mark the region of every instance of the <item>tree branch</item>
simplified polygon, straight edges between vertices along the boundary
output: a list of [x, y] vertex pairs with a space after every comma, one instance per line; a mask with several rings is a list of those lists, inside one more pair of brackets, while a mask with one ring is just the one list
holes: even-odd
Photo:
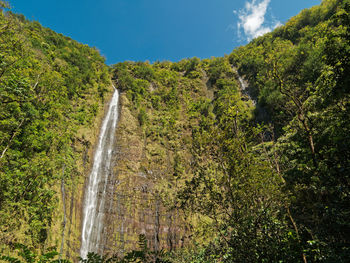
[[10, 140], [5, 148], [2, 153], [0, 157], [1, 160], [5, 155], [6, 152], [10, 146], [13, 140], [17, 134], [19, 130], [19, 129], [22, 125], [24, 121], [24, 119], [22, 119], [18, 126], [17, 126], [15, 131], [11, 137]]

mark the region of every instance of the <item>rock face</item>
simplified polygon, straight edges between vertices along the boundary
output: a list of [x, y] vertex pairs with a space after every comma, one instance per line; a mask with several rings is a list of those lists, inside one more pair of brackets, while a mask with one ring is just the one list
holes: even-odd
[[[238, 88], [238, 83], [234, 81], [235, 73], [225, 59], [212, 62], [208, 61], [199, 62], [195, 59], [183, 62], [192, 66], [193, 62], [200, 63], [196, 67], [183, 71], [180, 64], [169, 65], [165, 63], [151, 66], [146, 63], [126, 63], [117, 65], [115, 74], [117, 86], [121, 91], [119, 109], [120, 114], [116, 132], [116, 138], [112, 153], [112, 170], [106, 186], [106, 195], [104, 213], [104, 226], [98, 252], [106, 254], [122, 254], [138, 247], [139, 235], [143, 235], [147, 238], [149, 248], [156, 251], [163, 249], [172, 250], [183, 246], [190, 241], [190, 235], [202, 230], [206, 223], [201, 221], [192, 214], [185, 215], [177, 206], [184, 206], [177, 201], [180, 192], [193, 175], [192, 161], [194, 157], [192, 141], [203, 115], [212, 116], [213, 107], [212, 103], [219, 89], [214, 85], [217, 75], [221, 76], [221, 81], [218, 85], [230, 85], [234, 88]], [[222, 75], [217, 67], [218, 62], [225, 67], [226, 73]], [[207, 239], [204, 233], [200, 238]]]
[[[107, 254], [121, 253], [137, 248], [139, 235], [143, 234], [147, 237], [149, 248], [156, 250], [164, 248], [171, 250], [183, 245], [185, 233], [184, 218], [178, 210], [169, 210], [164, 204], [162, 196], [159, 190], [159, 186], [164, 178], [171, 169], [171, 165], [168, 160], [173, 153], [167, 152], [154, 141], [147, 140], [138, 120], [131, 111], [131, 105], [125, 94], [120, 94], [119, 115], [113, 146], [111, 163], [112, 171], [108, 177], [105, 192], [103, 226], [97, 252]], [[93, 162], [98, 144], [98, 140], [103, 119], [107, 114], [109, 103], [105, 103], [105, 108], [101, 108], [93, 126], [89, 129], [79, 131], [81, 140], [76, 140], [75, 150], [81, 156], [78, 166], [80, 170], [71, 176], [72, 183], [58, 186], [61, 193], [55, 217], [48, 240], [48, 244], [57, 246], [63, 257], [76, 262], [80, 254], [84, 214], [84, 199], [88, 188], [89, 176], [93, 168]], [[111, 94], [105, 101], [110, 102], [112, 93]], [[99, 194], [98, 204], [102, 201]]]
[[[177, 64], [172, 64], [167, 62], [156, 64], [125, 62], [115, 66], [114, 78], [118, 86], [123, 92], [120, 98], [120, 117], [117, 129], [117, 137], [115, 149], [114, 172], [109, 184], [109, 205], [106, 211], [106, 245], [104, 251], [108, 253], [122, 253], [137, 248], [139, 235], [143, 233], [148, 241], [148, 247], [153, 250], [165, 249], [170, 250], [185, 246], [190, 241], [190, 237], [196, 226], [201, 227], [201, 222], [178, 208], [179, 204], [177, 197], [184, 185], [191, 179], [193, 170], [191, 166], [193, 158], [192, 145], [193, 133], [197, 128], [203, 114], [209, 114], [212, 110], [209, 104], [215, 98], [215, 90], [213, 86], [213, 76], [219, 72], [209, 60], [201, 62], [197, 59], [190, 59]], [[230, 66], [226, 62], [225, 67], [232, 73]]]
[[114, 169], [113, 175], [108, 184], [108, 206], [106, 206], [106, 240], [105, 253], [121, 253], [137, 248], [137, 242], [140, 234], [144, 234], [148, 240], [148, 244], [151, 249], [158, 250], [162, 248], [172, 249], [181, 245], [181, 241], [184, 230], [181, 226], [181, 219], [179, 213], [174, 210], [170, 211], [166, 209], [158, 192], [157, 185], [162, 176], [167, 172], [167, 164], [163, 163], [163, 157], [159, 158], [159, 162], [152, 162], [153, 158], [148, 155], [150, 148], [154, 147], [155, 153], [158, 149], [154, 146], [148, 144], [137, 119], [133, 115], [129, 109], [130, 104], [124, 93], [122, 94], [120, 105], [120, 117], [117, 130], [117, 137], [115, 150]]

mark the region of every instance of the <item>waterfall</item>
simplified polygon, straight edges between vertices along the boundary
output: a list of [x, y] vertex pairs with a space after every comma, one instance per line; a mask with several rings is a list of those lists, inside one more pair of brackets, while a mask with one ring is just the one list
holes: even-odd
[[109, 105], [108, 111], [103, 121], [101, 128], [97, 147], [95, 152], [92, 169], [89, 178], [88, 184], [85, 190], [81, 242], [80, 256], [85, 259], [88, 252], [103, 253], [102, 243], [103, 237], [105, 203], [106, 191], [108, 179], [112, 173], [112, 154], [114, 145], [115, 133], [118, 117], [118, 108], [119, 92], [114, 88], [115, 90]]
[[253, 104], [253, 105], [257, 105], [256, 100], [253, 99], [250, 95], [248, 90], [249, 86], [248, 82], [239, 74], [237, 68], [236, 69], [233, 65], [232, 68], [236, 73], [238, 77], [238, 80], [240, 84], [240, 89], [242, 94], [246, 95]]
[[248, 86], [247, 84], [240, 75], [238, 75], [238, 79], [240, 83], [241, 87], [241, 90], [244, 91], [245, 91]]
[[[249, 83], [241, 76], [239, 74], [236, 68], [234, 67], [231, 68], [237, 73], [237, 77], [240, 84], [240, 89], [242, 94], [246, 95], [255, 107], [256, 109], [255, 117], [258, 122], [266, 122], [264, 123], [271, 121], [269, 113], [265, 107], [258, 104], [256, 99], [255, 99], [250, 95], [249, 90]], [[271, 140], [271, 138], [269, 137], [267, 137], [266, 141], [267, 140]], [[268, 134], [265, 135], [268, 136], [270, 135]]]

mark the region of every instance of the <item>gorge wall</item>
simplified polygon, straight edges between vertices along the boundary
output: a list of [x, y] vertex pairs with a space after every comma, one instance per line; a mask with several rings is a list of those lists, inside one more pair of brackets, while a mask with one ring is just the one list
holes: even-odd
[[[234, 78], [229, 84], [237, 88], [236, 74], [229, 65], [227, 59], [210, 60], [201, 61], [197, 58], [176, 63], [166, 62], [154, 65], [150, 65], [146, 63], [122, 63], [115, 65], [114, 78], [119, 89], [122, 90], [120, 103], [121, 111], [117, 132], [114, 178], [109, 184], [113, 193], [113, 201], [108, 211], [108, 218], [106, 223], [108, 236], [106, 251], [111, 252], [124, 252], [137, 248], [139, 235], [144, 234], [148, 241], [149, 247], [155, 250], [165, 249], [170, 250], [182, 247], [189, 242], [195, 228], [202, 224], [201, 220], [196, 219], [186, 215], [176, 202], [177, 192], [191, 176], [191, 154], [192, 133], [200, 120], [201, 110], [196, 108], [203, 104], [209, 105], [214, 98], [216, 87], [215, 80], [219, 77], [223, 79]], [[221, 68], [216, 68], [218, 76], [214, 77], [209, 71], [216, 67], [219, 60]]]

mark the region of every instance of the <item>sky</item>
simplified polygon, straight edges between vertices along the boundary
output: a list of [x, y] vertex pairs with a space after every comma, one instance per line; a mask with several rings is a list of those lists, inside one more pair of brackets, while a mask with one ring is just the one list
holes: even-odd
[[191, 57], [207, 58], [230, 54], [234, 48], [248, 43], [251, 39], [272, 30], [277, 26], [284, 24], [288, 19], [297, 14], [303, 9], [320, 4], [321, 0], [189, 0], [31, 0], [9, 0], [13, 12], [24, 14], [28, 19], [38, 21], [43, 25], [85, 44], [97, 48], [106, 59], [108, 65], [124, 61], [148, 61], [152, 62], [165, 60], [176, 61]]

